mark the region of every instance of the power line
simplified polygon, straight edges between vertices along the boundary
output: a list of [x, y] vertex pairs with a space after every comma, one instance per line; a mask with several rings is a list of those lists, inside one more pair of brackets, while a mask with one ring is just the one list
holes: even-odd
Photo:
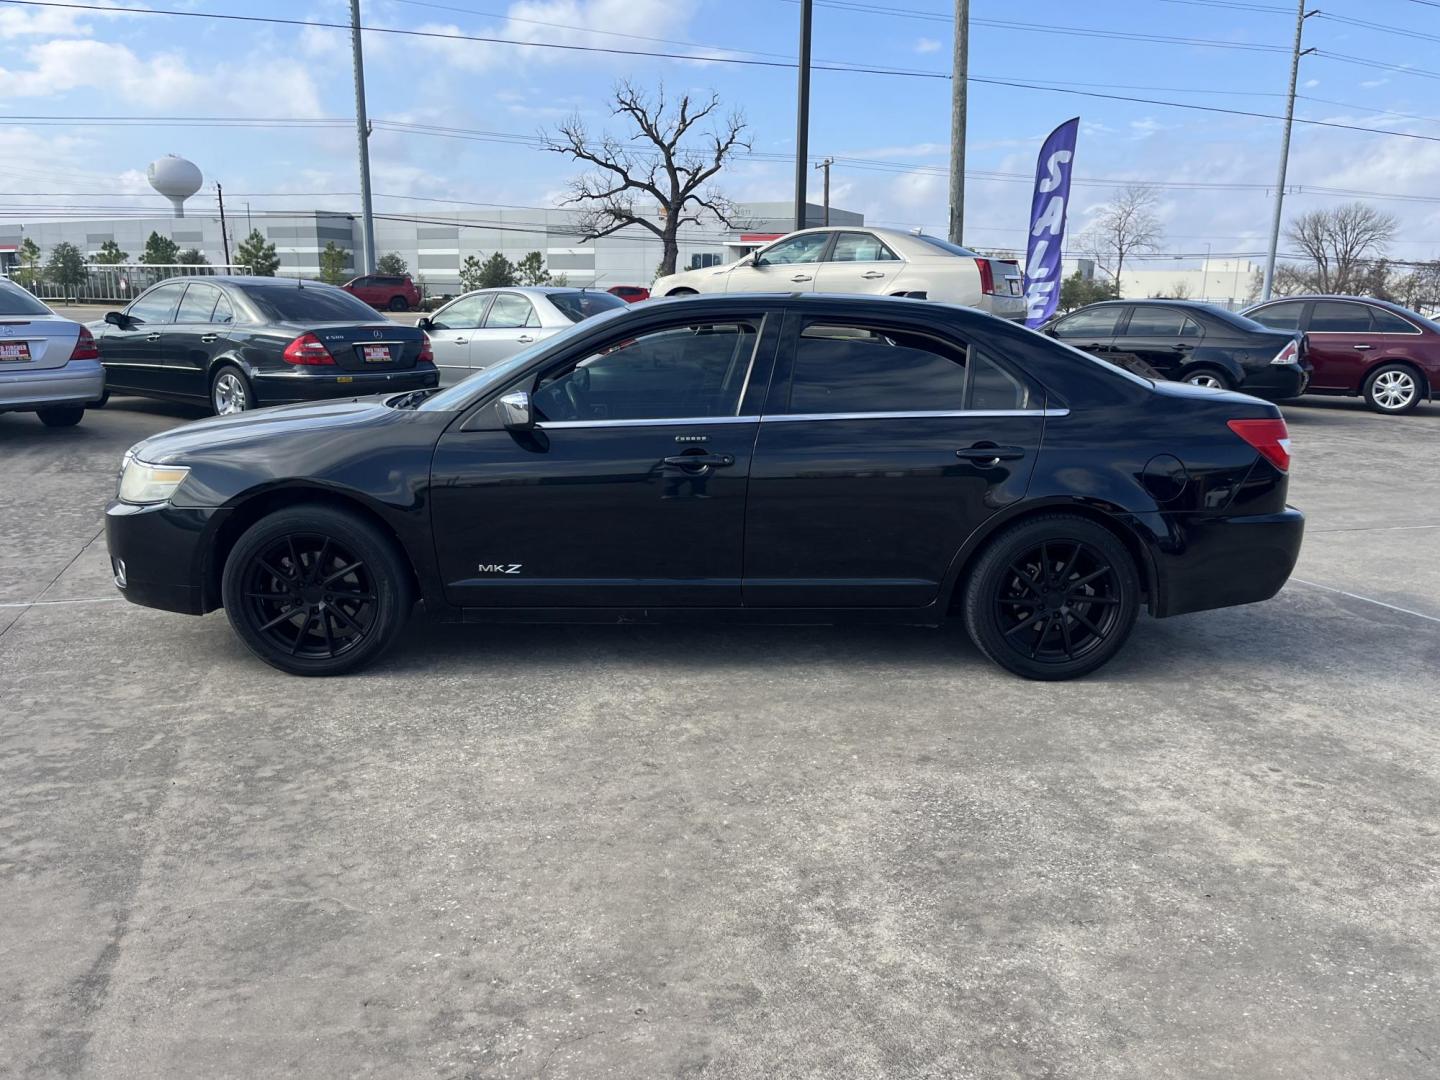
[[1333, 22], [1351, 25], [1379, 32], [1392, 34], [1414, 39], [1415, 38], [1440, 42], [1440, 35], [1424, 33], [1409, 27], [1399, 27], [1376, 23], [1341, 15], [1336, 15], [1326, 11], [1317, 11], [1316, 17]]

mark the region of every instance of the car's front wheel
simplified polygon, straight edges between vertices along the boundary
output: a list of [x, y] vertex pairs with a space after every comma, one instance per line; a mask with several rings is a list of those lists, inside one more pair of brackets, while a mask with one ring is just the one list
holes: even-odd
[[408, 311], [410, 306], [406, 300], [400, 296], [395, 296], [390, 301], [387, 308], [392, 311]]
[[999, 665], [1025, 678], [1060, 681], [1085, 675], [1099, 668], [1117, 653], [1130, 634], [1139, 610], [1140, 580], [1133, 558], [1122, 542], [1106, 528], [1088, 519], [1066, 514], [1052, 514], [1027, 520], [1001, 532], [981, 554], [964, 589], [963, 612], [968, 632], [978, 648]]
[[1367, 377], [1363, 389], [1365, 400], [1372, 410], [1386, 414], [1402, 414], [1413, 410], [1419, 403], [1421, 396], [1420, 380], [1413, 369], [1401, 364], [1389, 364], [1378, 368]]
[[79, 424], [85, 413], [85, 406], [65, 406], [63, 407], [53, 407], [39, 410], [37, 414], [39, 419], [45, 426], [54, 428], [71, 427]]
[[311, 676], [335, 675], [354, 670], [374, 660], [393, 642], [406, 621], [414, 602], [410, 573], [393, 541], [361, 516], [328, 507], [304, 506], [278, 511], [258, 521], [241, 536], [227, 558], [222, 577], [222, 601], [232, 628], [251, 651], [266, 663], [288, 673]]

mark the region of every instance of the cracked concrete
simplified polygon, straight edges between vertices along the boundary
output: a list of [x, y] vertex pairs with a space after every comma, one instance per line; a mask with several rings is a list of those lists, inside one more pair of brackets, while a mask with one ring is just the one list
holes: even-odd
[[[957, 632], [883, 628], [411, 627], [400, 650], [377, 668], [348, 680], [294, 681], [251, 660], [218, 614], [194, 620], [105, 601], [111, 594], [97, 521], [125, 446], [194, 413], [120, 398], [72, 431], [49, 431], [27, 416], [0, 416], [0, 603], [38, 605], [0, 608], [0, 1077], [854, 1078], [1431, 1078], [1440, 1065], [1440, 733], [1440, 625], [1363, 599], [1296, 584], [1270, 604], [1142, 624], [1113, 666], [1081, 684], [1029, 685], [992, 670]], [[1298, 457], [1291, 496], [1311, 517], [1299, 578], [1439, 619], [1437, 406], [1405, 419], [1372, 416], [1350, 401], [1288, 409]]]

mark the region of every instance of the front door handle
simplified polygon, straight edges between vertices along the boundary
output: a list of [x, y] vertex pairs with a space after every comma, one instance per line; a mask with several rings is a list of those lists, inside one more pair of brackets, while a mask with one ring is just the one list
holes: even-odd
[[717, 454], [702, 453], [698, 454], [685, 454], [663, 458], [663, 463], [668, 466], [685, 468], [710, 466], [717, 467], [733, 466], [735, 462], [735, 456], [728, 454]]
[[461, 338], [457, 337], [452, 339], [452, 343], [459, 345], [468, 343], [469, 338]]
[[208, 333], [201, 336], [200, 341], [207, 344], [213, 343], [219, 340], [219, 335], [215, 333]]
[[1024, 457], [1025, 453], [1024, 448], [1012, 446], [999, 446], [991, 444], [978, 444], [969, 448], [956, 450], [956, 456], [965, 460], [988, 463], [997, 463], [1002, 460], [1016, 460]]
[[159, 332], [154, 332], [147, 335], [145, 339], [148, 342], [152, 343], [160, 341], [161, 335]]
[[1372, 346], [1368, 344], [1357, 344], [1353, 346], [1354, 349], [1363, 351], [1368, 350], [1372, 348]]
[[794, 282], [807, 282], [812, 280], [812, 276], [804, 274], [796, 274], [790, 279]]
[[870, 271], [862, 274], [861, 277], [864, 279], [879, 279], [886, 276], [884, 272], [876, 271]]
[[526, 334], [519, 336], [516, 340], [520, 343], [531, 343], [536, 339], [531, 335]]

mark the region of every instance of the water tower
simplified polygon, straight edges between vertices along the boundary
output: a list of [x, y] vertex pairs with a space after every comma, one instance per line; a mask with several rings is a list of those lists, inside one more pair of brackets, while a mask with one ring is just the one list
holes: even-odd
[[184, 201], [196, 193], [202, 185], [203, 177], [198, 167], [187, 159], [171, 154], [156, 160], [149, 165], [147, 171], [148, 180], [152, 187], [171, 201], [175, 209], [175, 217], [184, 218]]

